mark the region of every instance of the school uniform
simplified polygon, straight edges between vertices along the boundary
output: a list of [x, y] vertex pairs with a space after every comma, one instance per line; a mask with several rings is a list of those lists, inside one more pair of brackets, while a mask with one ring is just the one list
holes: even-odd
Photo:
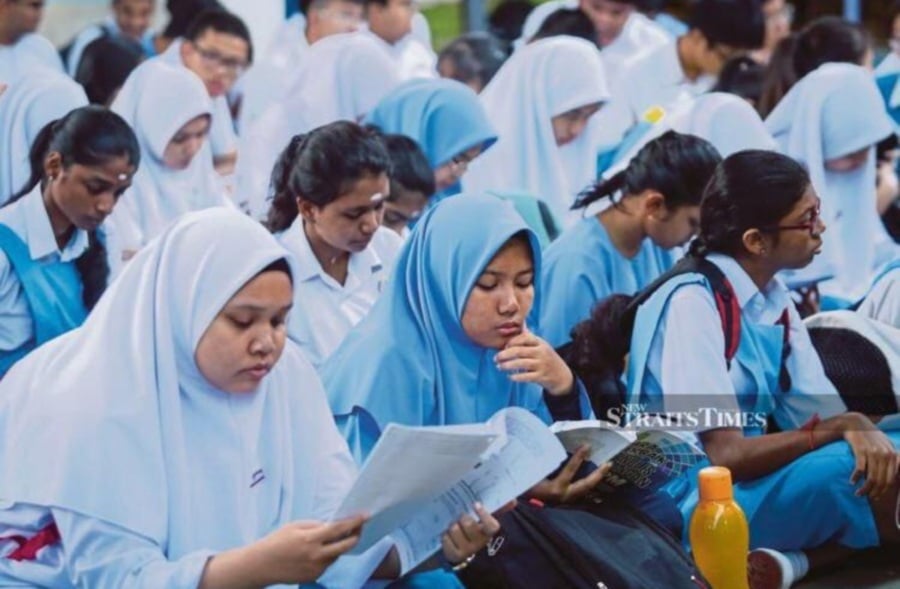
[[[220, 392], [203, 377], [193, 360], [198, 341], [227, 300], [262, 269], [287, 254], [264, 228], [236, 211], [218, 210], [188, 214], [129, 265], [82, 327], [47, 344], [17, 365], [0, 383], [0, 475], [5, 482], [0, 517], [0, 531], [18, 533], [0, 538], [3, 556], [19, 550], [22, 559], [0, 558], [0, 580], [7, 584], [71, 587], [197, 587], [208, 559], [218, 552], [248, 545], [293, 520], [328, 520], [355, 478], [355, 465], [333, 423], [316, 373], [290, 341], [280, 359], [251, 395]], [[320, 581], [328, 587], [360, 587], [384, 555], [386, 543], [359, 557], [342, 558]]]
[[401, 81], [416, 79], [432, 79], [438, 77], [437, 68], [437, 56], [431, 48], [421, 43], [411, 32], [395, 43], [389, 43], [371, 31], [367, 27], [363, 27], [359, 34], [367, 35], [380, 44], [385, 52], [389, 54], [394, 62]]
[[[600, 53], [593, 44], [581, 39], [561, 36], [536, 41], [517, 51], [504, 64], [479, 96], [498, 133], [498, 141], [491, 149], [472, 163], [462, 181], [466, 192], [494, 191], [531, 194], [545, 202], [564, 227], [570, 225], [578, 219], [569, 210], [577, 194], [595, 180], [596, 153], [586, 132], [564, 146], [558, 146], [553, 134], [552, 117], [580, 107], [605, 102], [609, 97]], [[571, 63], [580, 63], [579, 69], [572, 69]]]
[[120, 198], [110, 218], [110, 240], [107, 245], [111, 269], [114, 275], [121, 266], [124, 252], [139, 250], [174, 220], [187, 212], [212, 207], [231, 206], [213, 167], [208, 145], [204, 145], [185, 169], [175, 170], [163, 163], [163, 155], [168, 144], [184, 124], [201, 115], [210, 115], [210, 103], [202, 82], [185, 68], [151, 60], [140, 66], [129, 79], [130, 93], [114, 102], [110, 108], [125, 119], [135, 131], [141, 151], [141, 161], [130, 186]]
[[66, 115], [73, 109], [88, 105], [88, 99], [82, 87], [71, 79], [56, 70], [44, 67], [35, 67], [28, 76], [24, 77], [7, 89], [0, 101], [0, 206], [25, 186], [31, 175], [29, 156], [31, 147], [38, 134], [45, 125]]
[[[573, 404], [574, 420], [591, 414], [589, 402], [582, 388], [563, 398], [549, 398], [536, 383], [515, 383], [493, 363], [497, 351], [476, 345], [464, 332], [461, 323], [465, 303], [480, 274], [497, 252], [514, 235], [525, 232], [531, 245], [536, 275], [540, 273], [540, 252], [537, 240], [510, 203], [489, 195], [462, 194], [445, 200], [424, 215], [396, 260], [394, 276], [369, 314], [349, 334], [320, 371], [336, 419], [358, 460], [364, 459], [381, 430], [391, 422], [409, 425], [446, 425], [482, 422], [504, 407], [519, 406], [530, 410], [549, 423], [557, 402]], [[540, 284], [535, 282], [534, 305], [527, 321], [528, 326], [536, 326], [541, 300]]]
[[[734, 290], [740, 309], [740, 342], [729, 367], [725, 361], [723, 328], [707, 279], [697, 274], [682, 275], [669, 281], [637, 310], [628, 364], [629, 403], [642, 404], [645, 411], [691, 412], [699, 417], [693, 431], [700, 432], [721, 427], [742, 427], [745, 436], [761, 435], [767, 417], [771, 415], [783, 430], [795, 430], [816, 414], [823, 420], [847, 411], [826, 373], [784, 285], [776, 277], [760, 291], [733, 257], [715, 254], [706, 257], [724, 273]], [[735, 485], [735, 498], [742, 507], [750, 525], [751, 546], [790, 550], [810, 548], [832, 541], [853, 548], [876, 546], [879, 540], [867, 498], [854, 496], [855, 487], [846, 482], [856, 462], [846, 442], [838, 442], [819, 448], [771, 474]], [[709, 464], [705, 461], [665, 488], [680, 504], [686, 524], [697, 502], [696, 470]], [[720, 415], [745, 416], [745, 422], [718, 421]], [[708, 419], [697, 411], [708, 408], [720, 412]]]
[[295, 303], [289, 322], [289, 335], [301, 348], [315, 368], [320, 366], [333, 352], [351, 329], [367, 315], [385, 288], [391, 273], [394, 261], [403, 243], [396, 233], [383, 227], [377, 229], [366, 249], [350, 255], [345, 283], [341, 284], [325, 272], [315, 255], [304, 232], [302, 217], [298, 216], [292, 225], [278, 236], [282, 245], [296, 257], [297, 273], [294, 277]]
[[269, 207], [268, 197], [270, 176], [279, 156], [294, 135], [308, 132], [320, 126], [340, 120], [359, 121], [377, 105], [379, 101], [400, 83], [396, 66], [382, 46], [368, 35], [357, 33], [331, 35], [317, 42], [310, 48], [302, 66], [290, 82], [284, 96], [265, 111], [253, 125], [242, 134], [240, 148], [241, 155], [236, 168], [238, 201], [256, 218], [264, 218]]
[[51, 43], [44, 37], [35, 33], [29, 33], [24, 35], [12, 45], [6, 45], [0, 44], [0, 82], [12, 85], [16, 83], [21, 77], [29, 75], [35, 67], [46, 67], [62, 73], [64, 72], [63, 64], [58, 53]]
[[633, 294], [647, 285], [673, 265], [681, 251], [661, 249], [648, 238], [644, 240], [637, 254], [631, 258], [626, 258], [614, 246], [606, 229], [594, 216], [582, 219], [546, 248], [541, 279], [544, 296], [540, 319], [541, 333], [554, 348], [569, 342], [571, 329], [581, 321], [588, 319], [594, 306], [612, 294]]
[[[860, 300], [873, 279], [876, 269], [897, 255], [900, 250], [887, 233], [877, 212], [875, 187], [876, 169], [874, 145], [891, 134], [894, 130], [870, 72], [857, 65], [841, 63], [828, 63], [807, 75], [794, 86], [766, 119], [766, 126], [776, 141], [781, 152], [803, 163], [809, 171], [813, 186], [821, 200], [821, 217], [828, 229], [823, 237], [822, 253], [808, 266], [795, 274], [791, 280], [800, 280], [804, 276], [817, 277], [833, 275], [833, 279], [819, 284], [825, 305], [827, 299], [849, 301]], [[864, 165], [852, 172], [831, 172], [825, 167], [828, 160], [845, 156], [868, 147], [868, 159]]]
[[84, 320], [86, 313], [82, 300], [82, 281], [74, 263], [88, 248], [88, 234], [77, 227], [63, 249], [58, 247], [44, 203], [39, 185], [23, 198], [0, 209], [0, 378], [17, 361], [37, 346], [77, 326]]
[[[73, 78], [76, 74], [85, 48], [93, 41], [104, 36], [115, 37], [121, 37], [122, 33], [113, 15], [109, 16], [101, 22], [89, 26], [80, 32], [72, 42], [66, 60], [66, 72]], [[138, 42], [145, 57], [152, 57], [156, 55], [154, 39], [156, 34], [151, 30], [146, 30]]]
[[858, 310], [862, 315], [900, 328], [900, 259], [897, 259], [883, 268], [876, 277], [870, 290], [861, 303]]
[[670, 36], [657, 23], [635, 10], [627, 21], [618, 37], [601, 50], [601, 56], [610, 86], [615, 87], [619, 82], [628, 63], [644, 53], [671, 43]]

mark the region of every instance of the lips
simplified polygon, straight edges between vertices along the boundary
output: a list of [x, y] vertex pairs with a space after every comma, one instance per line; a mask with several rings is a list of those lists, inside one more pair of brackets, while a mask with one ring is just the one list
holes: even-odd
[[267, 364], [260, 364], [247, 369], [241, 371], [249, 375], [256, 380], [260, 380], [268, 374], [271, 370], [271, 366]]
[[504, 337], [512, 337], [518, 335], [522, 332], [522, 324], [515, 322], [506, 322], [497, 327], [497, 331]]

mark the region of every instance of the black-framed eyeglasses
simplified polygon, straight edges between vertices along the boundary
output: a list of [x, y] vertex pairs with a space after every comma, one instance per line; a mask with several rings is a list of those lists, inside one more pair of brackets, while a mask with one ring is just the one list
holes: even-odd
[[809, 232], [810, 236], [816, 236], [821, 212], [821, 201], [817, 200], [816, 204], [808, 210], [806, 214], [810, 216], [808, 221], [801, 223], [786, 225], [776, 225], [759, 228], [761, 231], [774, 232], [790, 230], [805, 230]]
[[455, 166], [461, 168], [466, 168], [472, 162], [474, 158], [470, 158], [464, 154], [459, 154], [452, 157], [450, 162]]
[[193, 46], [202, 59], [211, 67], [220, 67], [236, 75], [242, 74], [246, 69], [248, 64], [242, 60], [226, 57], [214, 50], [205, 49], [195, 44]]

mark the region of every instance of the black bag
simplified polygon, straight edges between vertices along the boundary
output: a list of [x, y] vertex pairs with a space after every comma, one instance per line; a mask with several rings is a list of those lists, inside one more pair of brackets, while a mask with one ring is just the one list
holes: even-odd
[[599, 504], [552, 507], [541, 507], [528, 502], [520, 502], [515, 509], [500, 516], [501, 530], [488, 546], [478, 554], [469, 567], [458, 573], [459, 580], [469, 589], [513, 589], [518, 588], [571, 589], [701, 589], [709, 587], [677, 539], [640, 511], [620, 501], [608, 499]]

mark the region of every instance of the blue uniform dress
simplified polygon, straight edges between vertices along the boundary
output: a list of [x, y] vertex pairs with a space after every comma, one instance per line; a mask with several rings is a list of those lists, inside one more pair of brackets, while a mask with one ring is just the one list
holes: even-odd
[[[721, 269], [734, 288], [741, 310], [740, 344], [730, 367], [725, 364], [723, 331], [706, 278], [696, 274], [680, 275], [662, 286], [637, 312], [630, 354], [628, 381], [630, 403], [642, 404], [645, 411], [693, 412], [699, 419], [695, 432], [741, 425], [745, 436], [761, 435], [767, 417], [772, 416], [783, 430], [795, 429], [816, 413], [824, 419], [847, 411], [827, 377], [802, 322], [794, 309], [784, 286], [775, 279], [761, 292], [732, 258], [712, 254], [709, 259]], [[767, 476], [735, 484], [735, 497], [745, 512], [750, 526], [751, 547], [767, 547], [785, 550], [812, 548], [827, 542], [835, 542], [854, 549], [878, 545], [877, 529], [867, 498], [854, 496], [855, 487], [847, 482], [856, 462], [847, 443], [835, 442], [809, 453]], [[686, 524], [698, 500], [696, 471], [709, 463], [705, 462], [666, 488], [679, 503]], [[781, 374], [785, 314], [789, 330], [789, 352], [783, 364], [791, 383]], [[727, 416], [743, 416], [743, 421], [721, 421]], [[716, 408], [708, 418], [699, 410]]]
[[582, 220], [562, 234], [545, 252], [541, 280], [543, 295], [540, 319], [541, 332], [550, 344], [557, 347], [569, 341], [571, 329], [579, 322], [588, 318], [595, 304], [613, 294], [633, 294], [673, 266], [678, 256], [677, 250], [665, 250], [657, 246], [649, 239], [645, 240], [639, 252], [631, 259], [625, 258], [613, 245], [605, 228], [594, 215]]

